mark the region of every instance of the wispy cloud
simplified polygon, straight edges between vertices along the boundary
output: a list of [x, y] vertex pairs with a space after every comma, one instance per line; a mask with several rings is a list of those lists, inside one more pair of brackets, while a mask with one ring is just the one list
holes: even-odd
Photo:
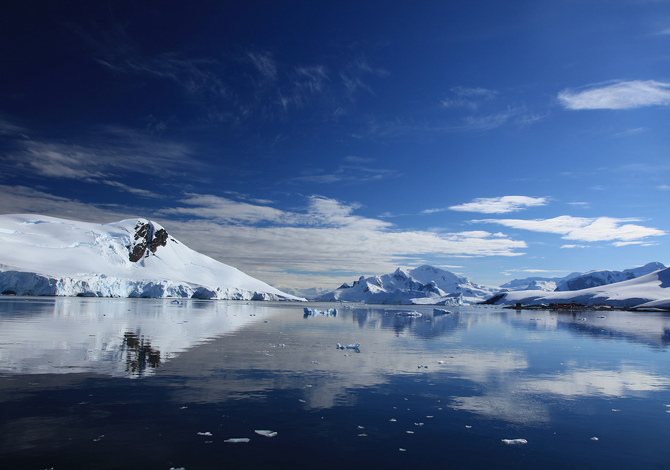
[[487, 219], [475, 221], [480, 222], [498, 224], [509, 227], [537, 232], [559, 234], [563, 239], [588, 242], [610, 241], [616, 246], [638, 242], [649, 237], [666, 235], [665, 231], [632, 223], [640, 220], [635, 218], [628, 218], [624, 219], [607, 217], [589, 218], [566, 216], [560, 216], [549, 219], [535, 219], [531, 220], [511, 219]]
[[525, 196], [504, 196], [493, 198], [478, 198], [471, 202], [458, 205], [451, 206], [447, 209], [455, 211], [474, 212], [482, 213], [497, 214], [521, 211], [530, 207], [545, 206], [548, 202], [547, 198], [543, 197], [538, 198]]
[[652, 80], [645, 81], [619, 81], [615, 83], [592, 85], [580, 90], [574, 90], [566, 89], [559, 93], [558, 98], [561, 104], [567, 109], [573, 110], [606, 109], [630, 109], [651, 106], [670, 106], [670, 83], [659, 82]]
[[278, 75], [277, 66], [276, 62], [272, 54], [268, 52], [252, 51], [248, 51], [247, 56], [248, 58], [260, 74], [263, 77], [267, 80], [272, 81], [276, 80]]
[[372, 164], [374, 160], [366, 158], [354, 156], [348, 156], [343, 159], [335, 170], [328, 170], [320, 168], [316, 169], [307, 169], [303, 170], [303, 175], [295, 177], [292, 181], [301, 183], [305, 182], [321, 184], [338, 183], [345, 183], [354, 184], [367, 183], [400, 176], [400, 174], [395, 170], [374, 167]]
[[355, 95], [362, 90], [373, 94], [373, 90], [366, 80], [370, 76], [382, 78], [388, 76], [389, 72], [385, 69], [372, 66], [364, 55], [359, 55], [348, 62], [348, 63], [340, 73], [340, 78], [343, 85], [350, 100], [355, 100]]
[[58, 196], [30, 187], [19, 185], [0, 185], [0, 213], [4, 214], [19, 213], [32, 213], [99, 223], [106, 223], [139, 216], [138, 211], [143, 212], [137, 207], [127, 210], [117, 206], [98, 206], [73, 199]]
[[495, 97], [499, 93], [496, 91], [478, 87], [471, 88], [459, 86], [450, 89], [450, 94], [439, 102], [446, 108], [456, 108], [460, 107], [469, 108], [473, 110], [477, 109], [483, 101], [488, 101]]
[[163, 139], [158, 139], [149, 134], [121, 127], [105, 127], [82, 137], [79, 142], [67, 142], [36, 138], [19, 137], [12, 142], [14, 148], [5, 155], [4, 167], [8, 173], [53, 178], [73, 179], [104, 184], [122, 191], [145, 197], [158, 197], [155, 193], [142, 188], [134, 188], [118, 180], [120, 174], [142, 174], [160, 177], [175, 175], [186, 166], [193, 168], [202, 166], [192, 156], [192, 151], [187, 145]]

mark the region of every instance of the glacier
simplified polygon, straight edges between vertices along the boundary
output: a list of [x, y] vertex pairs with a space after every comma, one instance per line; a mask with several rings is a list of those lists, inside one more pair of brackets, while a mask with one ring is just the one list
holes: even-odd
[[160, 224], [143, 218], [131, 219], [105, 224], [97, 224], [31, 214], [0, 215], [0, 294], [66, 296], [180, 298], [238, 300], [306, 300], [277, 289], [234, 268], [191, 249], [170, 235]]

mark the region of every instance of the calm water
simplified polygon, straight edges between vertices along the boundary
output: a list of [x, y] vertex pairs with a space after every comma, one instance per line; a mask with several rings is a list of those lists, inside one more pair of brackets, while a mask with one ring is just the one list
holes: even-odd
[[[308, 304], [319, 309], [337, 307], [337, 316], [303, 316], [305, 304], [133, 299], [6, 298], [0, 298], [0, 468], [42, 469], [296, 469], [405, 468], [427, 466], [450, 469], [559, 469], [670, 468], [670, 315], [620, 312], [574, 314], [539, 311], [520, 312], [493, 308], [451, 308], [453, 314], [433, 315], [432, 307], [417, 307], [421, 318], [396, 315], [411, 310], [405, 307]], [[336, 349], [336, 344], [360, 343], [359, 349]], [[502, 439], [526, 439], [526, 444], [507, 445]], [[257, 429], [277, 432], [272, 438], [257, 433]], [[231, 439], [250, 439], [246, 442], [225, 442]]]

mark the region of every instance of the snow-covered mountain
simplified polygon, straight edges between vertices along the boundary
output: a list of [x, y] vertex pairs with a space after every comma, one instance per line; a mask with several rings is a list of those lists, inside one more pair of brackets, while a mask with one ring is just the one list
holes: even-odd
[[550, 292], [554, 291], [559, 283], [568, 279], [581, 275], [581, 273], [575, 272], [565, 277], [556, 277], [552, 278], [546, 277], [531, 277], [520, 279], [515, 279], [501, 285], [500, 288], [506, 290], [512, 291], [525, 290], [540, 290]]
[[214, 299], [267, 300], [304, 300], [283, 292], [232, 267], [192, 250], [171, 236], [157, 223], [144, 219], [135, 219], [106, 224], [95, 224], [37, 215], [0, 215], [0, 293], [24, 295], [90, 296], [113, 297], [168, 297]]
[[570, 291], [610, 284], [636, 278], [667, 267], [660, 262], [651, 262], [646, 265], [621, 271], [603, 270], [595, 270], [584, 273], [574, 272], [564, 277], [556, 277], [552, 278], [544, 277], [530, 277], [522, 279], [515, 279], [499, 286], [502, 289], [511, 291], [528, 290], [539, 290], [548, 292], [559, 291]]
[[455, 305], [472, 302], [479, 302], [497, 293], [500, 289], [481, 286], [475, 284], [466, 277], [458, 276], [448, 271], [425, 265], [414, 269], [406, 270], [399, 268], [393, 273], [365, 278], [363, 275], [351, 285], [345, 284], [333, 291], [318, 297], [318, 301], [343, 301], [362, 302], [374, 304], [434, 304]]
[[565, 279], [558, 283], [555, 290], [558, 291], [572, 291], [611, 284], [637, 278], [655, 271], [666, 268], [666, 266], [658, 262], [652, 262], [643, 266], [624, 270], [625, 271], [597, 270], [591, 271]]
[[670, 304], [670, 268], [665, 268], [630, 280], [573, 291], [542, 292], [534, 291], [517, 291], [501, 293], [489, 299], [487, 303], [498, 305], [513, 305], [517, 304], [526, 305], [538, 304], [542, 305], [557, 304], [569, 304], [573, 302], [587, 306], [592, 305], [605, 304], [615, 307], [634, 307], [643, 305], [650, 306], [661, 306]]

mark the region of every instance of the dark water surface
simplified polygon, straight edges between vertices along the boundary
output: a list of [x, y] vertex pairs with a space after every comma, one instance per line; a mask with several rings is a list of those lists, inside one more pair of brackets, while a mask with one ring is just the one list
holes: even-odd
[[[670, 316], [658, 313], [513, 311], [487, 307], [450, 308], [452, 314], [434, 315], [432, 307], [401, 307], [356, 305], [132, 299], [27, 298], [0, 297], [0, 468], [5, 469], [308, 469], [394, 468], [497, 469], [670, 469]], [[337, 307], [337, 315], [304, 317], [304, 306], [322, 309]], [[336, 344], [360, 343], [360, 349], [336, 349]], [[413, 310], [423, 313], [421, 317], [396, 315]], [[505, 444], [504, 439], [525, 439], [525, 444]], [[272, 438], [259, 434], [260, 429], [277, 433]], [[241, 438], [249, 442], [225, 442]]]

